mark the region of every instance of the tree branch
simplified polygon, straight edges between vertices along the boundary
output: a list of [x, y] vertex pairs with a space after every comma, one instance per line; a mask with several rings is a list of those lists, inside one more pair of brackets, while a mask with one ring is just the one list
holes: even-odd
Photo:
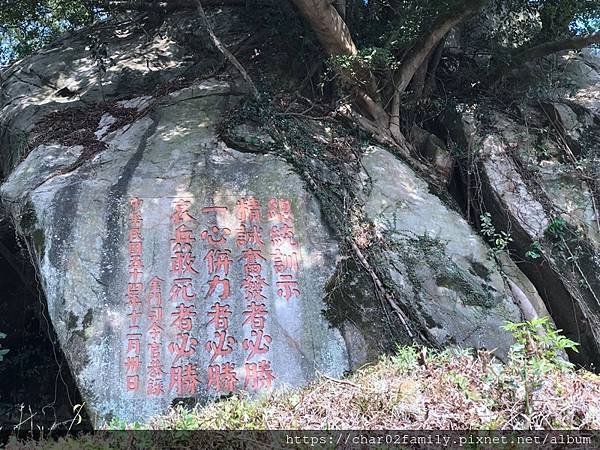
[[444, 46], [446, 38], [443, 38], [440, 42], [435, 50], [433, 55], [428, 63], [427, 76], [424, 87], [424, 95], [428, 96], [432, 94], [436, 86], [436, 77], [437, 69], [441, 60], [443, 54]]
[[478, 12], [483, 7], [487, 0], [465, 0], [464, 4], [464, 8], [455, 8], [458, 10], [437, 20], [434, 24], [431, 31], [419, 42], [413, 48], [410, 52], [408, 57], [402, 64], [400, 69], [396, 73], [394, 77], [394, 83], [396, 91], [400, 94], [404, 92], [413, 77], [415, 73], [434, 48], [446, 35], [452, 28], [468, 17]]
[[247, 72], [234, 55], [226, 48], [215, 34], [202, 5], [201, 0], [196, 0], [196, 4], [198, 12], [214, 44], [217, 48], [234, 67], [239, 71], [243, 78], [249, 86], [255, 98], [259, 98], [260, 96], [258, 91]]
[[[112, 10], [117, 10], [152, 11], [162, 10], [166, 12], [170, 12], [180, 10], [191, 9], [195, 8], [194, 2], [190, 2], [189, 0], [164, 0], [159, 2], [152, 0], [108, 0], [105, 3], [107, 9]], [[204, 5], [210, 6], [214, 5], [223, 6], [246, 6], [246, 0], [205, 0]]]
[[578, 50], [594, 44], [600, 44], [600, 32], [596, 32], [588, 35], [575, 37], [551, 42], [547, 42], [531, 48], [523, 50], [514, 57], [511, 63], [512, 66], [515, 63], [522, 63], [558, 52], [566, 50]]
[[558, 52], [568, 50], [578, 50], [594, 44], [600, 44], [600, 32], [596, 32], [592, 34], [543, 43], [539, 45], [526, 49], [517, 49], [516, 53], [510, 58], [507, 58], [498, 64], [497, 68], [488, 77], [488, 81], [491, 86], [496, 86], [500, 81], [504, 79], [508, 72], [516, 66], [520, 66], [527, 62]]

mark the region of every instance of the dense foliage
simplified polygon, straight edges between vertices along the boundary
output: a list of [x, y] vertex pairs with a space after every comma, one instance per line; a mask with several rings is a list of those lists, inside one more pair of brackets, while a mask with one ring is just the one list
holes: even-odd
[[[0, 64], [28, 54], [56, 38], [63, 31], [76, 29], [124, 10], [147, 10], [159, 3], [146, 0], [126, 1], [92, 0], [0, 0]], [[368, 60], [388, 63], [402, 58], [408, 47], [431, 29], [434, 18], [443, 17], [462, 8], [463, 0], [440, 0], [423, 2], [416, 0], [347, 0], [346, 21], [359, 48], [364, 54], [376, 56]], [[485, 39], [487, 45], [531, 45], [549, 40], [599, 31], [600, 0], [503, 0], [488, 2], [486, 13], [494, 12], [497, 18]], [[269, 3], [268, 0], [251, 0], [256, 3]]]
[[4, 64], [12, 59], [26, 55], [53, 40], [63, 31], [79, 28], [102, 16], [100, 5], [93, 2], [61, 0], [0, 0], [0, 64]]

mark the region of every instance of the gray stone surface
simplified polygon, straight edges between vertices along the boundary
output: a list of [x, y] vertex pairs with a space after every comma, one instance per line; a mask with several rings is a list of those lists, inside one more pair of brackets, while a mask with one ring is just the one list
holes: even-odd
[[[580, 364], [596, 364], [600, 355], [600, 335], [597, 325], [600, 321], [600, 296], [598, 220], [592, 186], [585, 178], [593, 176], [598, 167], [597, 150], [588, 144], [585, 152], [573, 155], [574, 146], [551, 140], [500, 112], [491, 112], [492, 122], [466, 111], [461, 116], [463, 140], [479, 151], [479, 163], [477, 168], [481, 181], [482, 199], [497, 228], [511, 234], [513, 256], [540, 294], [558, 326], [570, 338], [581, 344], [581, 351], [571, 357]], [[543, 107], [524, 106], [522, 110], [536, 128], [587, 130], [589, 142], [597, 142], [597, 131], [584, 126], [592, 111], [579, 108], [576, 116], [567, 113], [576, 109], [557, 107], [561, 113], [553, 117], [543, 113]], [[549, 232], [549, 227], [560, 219], [564, 221], [564, 228], [556, 233]], [[535, 261], [525, 255], [535, 245], [539, 254]], [[582, 138], [572, 135], [573, 141], [583, 145]]]
[[[324, 285], [334, 269], [337, 245], [321, 218], [317, 202], [285, 162], [273, 156], [239, 153], [217, 141], [215, 127], [226, 103], [231, 100], [229, 84], [211, 79], [168, 95], [152, 114], [103, 137], [109, 148], [73, 172], [63, 171], [78, 158], [81, 147], [41, 146], [33, 150], [2, 186], [1, 196], [20, 223], [22, 232], [38, 237], [33, 244], [49, 306], [50, 315], [85, 400], [98, 424], [113, 417], [139, 422], [166, 410], [175, 397], [207, 397], [229, 392], [225, 384], [218, 391], [208, 384], [208, 365], [235, 363], [236, 390], [268, 391], [266, 377], [255, 387], [244, 365], [269, 360], [275, 388], [304, 385], [319, 372], [338, 377], [350, 366], [341, 333], [330, 327], [321, 314]], [[259, 200], [263, 245], [256, 246], [266, 260], [259, 260], [266, 284], [257, 303], [264, 304], [268, 312], [264, 326], [262, 344], [269, 345], [269, 352], [247, 359], [252, 349], [243, 345], [245, 339], [254, 340], [249, 323], [242, 324], [249, 303], [244, 294], [242, 249], [235, 244], [240, 223], [236, 216], [236, 200], [251, 197]], [[185, 223], [193, 232], [194, 269], [199, 273], [191, 273], [196, 299], [188, 303], [196, 307], [189, 339], [197, 339], [196, 353], [173, 363], [177, 352], [170, 352], [169, 344], [181, 342], [172, 316], [180, 302], [168, 298], [177, 273], [172, 271], [174, 227], [170, 220], [176, 200], [190, 201], [189, 213], [198, 220]], [[273, 198], [290, 200], [297, 248], [288, 248], [288, 254], [297, 253], [297, 274], [290, 270], [281, 273], [297, 280], [288, 300], [274, 265], [275, 246], [270, 239], [270, 229], [283, 223], [268, 220], [268, 202]], [[128, 299], [128, 241], [132, 198], [142, 199], [143, 269], [139, 329], [132, 329]], [[223, 284], [209, 297], [209, 274], [205, 257], [212, 247], [200, 235], [212, 225], [232, 230], [225, 247], [231, 250], [230, 297], [221, 299]], [[162, 367], [164, 395], [148, 395], [151, 312], [151, 279], [162, 278], [162, 335], [159, 361]], [[209, 361], [215, 352], [204, 347], [216, 337], [208, 314], [215, 301], [230, 305], [228, 332], [235, 340], [232, 353]], [[178, 392], [177, 376], [171, 390], [170, 368], [190, 364], [197, 366], [198, 387]], [[126, 358], [136, 355], [136, 348], [128, 350], [128, 332], [141, 332], [140, 369], [127, 372]], [[126, 387], [127, 377], [138, 374], [139, 389], [130, 393]], [[202, 207], [225, 206], [228, 212], [202, 213]], [[217, 273], [224, 279], [224, 269]]]
[[597, 114], [600, 113], [600, 82], [600, 55], [596, 49], [583, 49], [579, 55], [572, 54], [563, 56], [565, 62], [563, 70], [563, 75], [565, 79], [575, 86], [575, 92], [568, 92], [565, 96], [572, 96], [572, 99], [580, 105], [589, 109]]
[[365, 212], [375, 225], [377, 232], [384, 235], [386, 242], [394, 243], [387, 253], [392, 262], [389, 266], [390, 276], [405, 295], [404, 301], [417, 306], [421, 323], [426, 324], [439, 345], [455, 343], [464, 346], [498, 348], [501, 355], [510, 345], [513, 339], [500, 328], [506, 320], [521, 320], [521, 315], [508, 286], [490, 253], [490, 249], [459, 214], [451, 210], [437, 197], [429, 192], [428, 186], [408, 167], [385, 150], [373, 146], [363, 158], [364, 179], [368, 181], [365, 191]]

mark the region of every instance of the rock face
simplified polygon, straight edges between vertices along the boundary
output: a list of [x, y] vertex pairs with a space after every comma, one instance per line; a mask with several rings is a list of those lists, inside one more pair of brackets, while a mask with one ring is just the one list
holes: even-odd
[[[104, 29], [114, 63], [99, 73], [81, 35], [66, 38], [56, 47], [19, 62], [2, 74], [1, 134], [2, 201], [20, 233], [26, 238], [47, 298], [51, 320], [92, 417], [100, 427], [115, 418], [139, 422], [164, 411], [176, 400], [190, 398], [203, 401], [234, 391], [262, 392], [273, 388], [304, 385], [321, 373], [336, 377], [402, 342], [496, 348], [504, 356], [513, 340], [501, 327], [504, 321], [547, 314], [533, 284], [508, 258], [493, 259], [486, 243], [449, 203], [434, 195], [421, 177], [387, 150], [371, 146], [357, 158], [356, 183], [344, 187], [355, 202], [360, 223], [336, 223], [311, 183], [320, 176], [320, 189], [342, 192], [340, 172], [353, 165], [346, 161], [331, 168], [321, 154], [305, 152], [310, 163], [305, 170], [261, 144], [277, 145], [274, 137], [250, 124], [236, 124], [246, 136], [235, 149], [221, 138], [219, 125], [245, 95], [231, 76], [205, 77], [209, 61], [217, 59], [209, 50], [192, 51], [179, 36], [199, 27], [185, 14], [168, 19], [154, 34]], [[449, 177], [453, 161], [439, 140], [424, 135], [429, 158]], [[391, 303], [407, 317], [406, 329], [390, 321], [391, 335], [383, 332]], [[358, 263], [348, 255], [346, 228], [353, 228], [353, 240], [367, 257]], [[362, 242], [358, 231], [365, 229], [374, 236]], [[194, 77], [178, 78], [189, 71]], [[539, 234], [546, 222], [536, 225]]]
[[246, 154], [227, 148], [216, 140], [214, 126], [232, 91], [227, 83], [209, 80], [168, 95], [150, 115], [104, 137], [108, 148], [79, 170], [68, 172], [61, 170], [78, 159], [83, 147], [38, 146], [16, 169], [2, 187], [2, 197], [13, 205], [13, 213], [32, 236], [53, 323], [66, 349], [78, 381], [94, 412], [101, 418], [117, 417], [129, 420], [143, 420], [166, 409], [175, 397], [211, 396], [235, 390], [259, 391], [274, 387], [303, 385], [318, 371], [339, 377], [349, 367], [340, 333], [329, 327], [321, 315], [323, 287], [334, 268], [337, 245], [321, 219], [318, 205], [286, 163], [272, 156]]
[[[391, 262], [384, 267], [402, 295], [402, 301], [414, 305], [419, 322], [425, 325], [437, 345], [446, 345], [459, 339], [461, 344], [470, 347], [499, 348], [501, 355], [513, 343], [510, 334], [501, 331], [504, 321], [520, 321], [521, 313], [506, 281], [507, 276], [494, 261], [489, 248], [458, 213], [452, 211], [437, 197], [429, 192], [428, 186], [410, 168], [382, 149], [371, 148], [363, 159], [364, 177], [371, 181], [366, 191], [364, 210], [379, 232], [385, 235], [385, 240], [389, 247], [384, 254]], [[548, 314], [542, 309], [538, 309], [537, 315]]]
[[538, 290], [556, 323], [568, 337], [581, 344], [581, 352], [571, 355], [573, 361], [590, 366], [597, 366], [600, 356], [600, 252], [599, 192], [598, 178], [600, 174], [600, 135], [598, 131], [598, 97], [599, 57], [585, 53], [580, 57], [566, 58], [562, 63], [566, 78], [573, 82], [572, 93], [520, 107], [519, 121], [498, 110], [476, 115], [467, 108], [448, 124], [456, 142], [478, 156], [475, 171], [480, 175], [480, 184], [476, 187], [482, 194], [481, 201], [490, 212], [498, 229], [507, 230], [513, 238], [512, 250], [514, 259]]

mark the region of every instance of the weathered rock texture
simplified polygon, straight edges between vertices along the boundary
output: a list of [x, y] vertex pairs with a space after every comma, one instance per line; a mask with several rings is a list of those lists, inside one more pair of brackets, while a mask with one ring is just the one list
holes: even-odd
[[572, 339], [581, 344], [581, 351], [571, 356], [578, 363], [597, 366], [600, 356], [600, 252], [599, 192], [600, 160], [600, 119], [598, 115], [598, 83], [600, 58], [586, 51], [579, 57], [566, 58], [561, 62], [563, 77], [571, 84], [571, 93], [554, 93], [556, 97], [521, 105], [516, 117], [496, 110], [476, 112], [476, 108], [464, 105], [462, 111], [446, 122], [454, 139], [475, 162], [470, 166], [471, 182], [463, 171], [463, 181], [482, 194], [476, 201], [481, 200], [485, 209], [491, 213], [497, 228], [511, 232], [513, 256], [523, 271], [539, 291], [556, 323]]
[[[557, 299], [537, 292], [545, 287], [530, 269], [523, 273], [504, 253], [492, 254], [488, 245], [462, 216], [450, 195], [439, 197], [411, 166], [383, 148], [363, 145], [354, 153], [331, 144], [337, 138], [322, 124], [293, 119], [296, 131], [303, 130], [308, 145], [292, 149], [256, 117], [235, 125], [236, 136], [222, 137], [221, 125], [246, 95], [231, 75], [204, 76], [221, 61], [208, 47], [190, 45], [199, 29], [194, 19], [183, 14], [173, 17], [152, 33], [101, 28], [112, 59], [104, 68], [86, 48], [85, 34], [67, 37], [52, 48], [13, 65], [2, 74], [0, 165], [5, 176], [0, 195], [19, 232], [27, 239], [46, 294], [51, 319], [87, 405], [98, 426], [113, 418], [140, 421], [165, 410], [176, 398], [206, 399], [234, 389], [257, 391], [309, 382], [320, 372], [338, 376], [402, 342], [485, 347], [505, 356], [513, 340], [501, 324], [547, 314], [546, 309], [576, 297], [584, 319], [588, 293], [555, 275], [562, 269], [545, 253], [546, 275], [569, 295]], [[506, 153], [497, 134], [484, 140], [486, 158], [482, 163], [491, 205], [519, 218], [519, 250], [542, 236], [552, 217], [524, 181], [507, 186], [501, 175], [521, 170]], [[442, 141], [423, 132], [426, 154], [448, 182], [453, 162]], [[219, 34], [226, 40], [234, 27], [244, 29], [231, 11]], [[593, 211], [583, 208], [577, 217], [592, 231]], [[595, 261], [581, 268], [592, 284]], [[249, 310], [263, 304], [268, 314], [250, 316]], [[556, 201], [571, 202], [564, 190], [558, 190]], [[177, 316], [192, 304], [196, 315]], [[262, 251], [253, 262], [249, 248]], [[328, 149], [319, 154], [310, 142]], [[228, 305], [218, 318], [212, 313]], [[250, 212], [254, 200], [261, 206]]]
[[[79, 160], [83, 146], [41, 145], [34, 149], [3, 184], [2, 194], [20, 221], [21, 229], [31, 234], [54, 325], [70, 357], [71, 365], [93, 411], [103, 418], [112, 416], [137, 421], [166, 410], [173, 398], [227, 391], [232, 387], [257, 391], [269, 386], [300, 385], [313, 378], [318, 371], [339, 377], [349, 366], [340, 333], [329, 327], [321, 316], [323, 287], [335, 266], [336, 244], [322, 220], [316, 201], [286, 163], [274, 156], [245, 154], [228, 148], [217, 141], [214, 128], [232, 93], [228, 83], [208, 80], [165, 96], [150, 114], [102, 137], [108, 148], [76, 170], [63, 170]], [[139, 241], [130, 232], [134, 228], [132, 202], [139, 207], [143, 269], [132, 279], [131, 244]], [[258, 294], [242, 286], [253, 256], [243, 257], [248, 247], [262, 251], [254, 259], [264, 283]], [[284, 236], [282, 218], [268, 218], [268, 204], [273, 199], [291, 204], [287, 224], [294, 227], [294, 235]], [[256, 318], [267, 324], [242, 323], [253, 299], [268, 312]], [[278, 238], [294, 246], [287, 254], [297, 258], [290, 262], [275, 259]], [[234, 363], [237, 382], [209, 375], [208, 370], [224, 371], [226, 362]], [[241, 222], [243, 202], [258, 201], [252, 221]], [[184, 322], [176, 322], [182, 306], [195, 305], [189, 330]], [[183, 204], [195, 220], [176, 221], [173, 216]], [[151, 346], [153, 321], [163, 329], [156, 348]], [[176, 259], [189, 253], [193, 263], [178, 271]], [[268, 360], [257, 380], [245, 372]], [[173, 286], [182, 286], [180, 279], [190, 277], [192, 284], [173, 296]], [[249, 231], [257, 224], [262, 239], [239, 231], [243, 223]], [[156, 364], [165, 372], [159, 376], [148, 367], [154, 363], [150, 352], [157, 351]], [[230, 306], [221, 316], [211, 316], [211, 305]], [[169, 369], [194, 367], [191, 379]], [[218, 270], [218, 251], [228, 249], [223, 266]], [[133, 305], [131, 291], [139, 288], [141, 305]], [[279, 278], [274, 262], [283, 264], [281, 273], [290, 274]], [[212, 286], [213, 274], [228, 281]], [[163, 291], [160, 305], [153, 295], [154, 289]], [[225, 329], [236, 342], [222, 341]], [[131, 365], [138, 354], [142, 365], [139, 369]], [[160, 379], [163, 393], [151, 391]], [[228, 210], [205, 211], [215, 205]], [[272, 227], [282, 230], [279, 237], [273, 235]], [[295, 282], [288, 286], [281, 281], [293, 278]]]

